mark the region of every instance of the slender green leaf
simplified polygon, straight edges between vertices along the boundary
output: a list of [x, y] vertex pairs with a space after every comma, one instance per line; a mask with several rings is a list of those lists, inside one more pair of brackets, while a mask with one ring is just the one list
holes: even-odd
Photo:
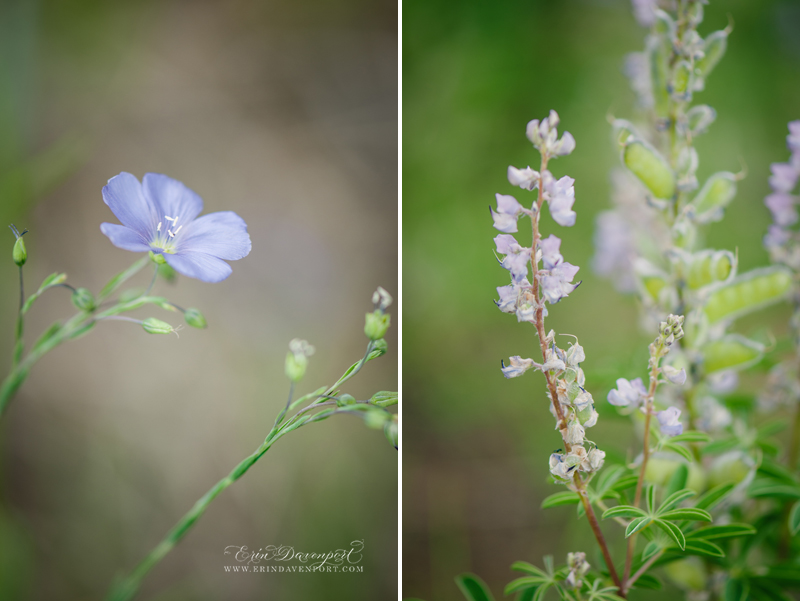
[[494, 598], [486, 585], [477, 575], [466, 573], [456, 577], [455, 581], [462, 593], [468, 601], [494, 601]]
[[137, 273], [151, 260], [146, 255], [126, 270], [113, 277], [104, 287], [98, 295], [97, 300], [98, 303], [105, 299], [121, 286], [125, 282]]
[[756, 479], [751, 485], [748, 490], [749, 496], [753, 498], [766, 497], [783, 497], [800, 498], [800, 486], [789, 484], [785, 484], [772, 479], [763, 478], [761, 479]]
[[626, 537], [628, 537], [639, 531], [644, 529], [648, 527], [652, 521], [652, 517], [648, 516], [632, 519], [626, 529]]
[[611, 488], [622, 476], [626, 469], [620, 465], [617, 464], [605, 467], [595, 481], [595, 487], [597, 494], [601, 496], [608, 492]]
[[685, 488], [688, 477], [688, 465], [681, 463], [673, 473], [668, 483], [664, 494], [666, 498], [668, 498], [675, 493]]
[[659, 590], [663, 588], [663, 582], [659, 579], [651, 574], [646, 573], [637, 579], [632, 588], [636, 588], [652, 590]]
[[775, 461], [769, 458], [764, 458], [758, 468], [758, 474], [770, 476], [772, 478], [788, 484], [796, 484], [797, 480], [794, 474], [789, 470]]
[[704, 446], [701, 452], [705, 455], [708, 455], [724, 453], [737, 447], [739, 443], [738, 437], [729, 437], [716, 440]]
[[629, 488], [636, 486], [638, 479], [638, 475], [628, 475], [630, 476], [625, 476], [619, 479], [611, 488], [616, 491], [620, 492]]
[[702, 495], [695, 504], [695, 508], [708, 510], [715, 506], [729, 494], [735, 485], [732, 483], [726, 483], [711, 489]]
[[549, 575], [536, 566], [527, 562], [517, 561], [512, 564], [511, 569], [516, 571], [520, 571], [536, 576], [547, 579], [550, 579]]
[[796, 536], [800, 530], [800, 501], [793, 506], [793, 507], [790, 513], [789, 520], [789, 528], [793, 536]]
[[732, 523], [732, 524], [708, 526], [698, 529], [686, 534], [687, 542], [691, 539], [703, 539], [708, 540], [726, 538], [731, 538], [751, 535], [756, 533], [756, 529], [749, 524], [739, 523]]
[[549, 582], [544, 584], [537, 589], [533, 597], [532, 596], [532, 601], [540, 601], [542, 600], [546, 592], [553, 584]]
[[677, 508], [658, 515], [661, 519], [678, 520], [705, 521], [712, 521], [711, 515], [705, 510], [693, 508]]
[[683, 533], [679, 527], [665, 520], [657, 519], [653, 522], [671, 537], [682, 550], [685, 549], [685, 538]]
[[24, 303], [22, 309], [22, 313], [26, 314], [30, 309], [36, 300], [47, 290], [63, 283], [67, 277], [65, 273], [53, 273], [44, 280], [37, 291], [29, 296]]
[[653, 514], [655, 511], [655, 485], [649, 485], [646, 490], [646, 502], [647, 510], [649, 514]]
[[628, 518], [635, 517], [643, 517], [647, 515], [642, 509], [628, 505], [620, 505], [607, 509], [602, 515], [602, 519], [605, 519], [615, 517], [624, 517]]
[[573, 504], [580, 503], [580, 498], [578, 494], [573, 492], [566, 491], [553, 494], [544, 499], [541, 505], [542, 509], [547, 508]]
[[746, 601], [749, 593], [749, 586], [746, 581], [735, 579], [731, 579], [727, 581], [724, 589], [723, 598], [724, 601]]
[[655, 541], [650, 541], [645, 547], [642, 554], [642, 561], [645, 561], [657, 553], [661, 550], [661, 545]]
[[783, 592], [780, 587], [769, 581], [762, 579], [757, 580], [751, 580], [750, 596], [757, 601], [794, 601], [793, 598]]
[[661, 505], [658, 511], [659, 515], [674, 508], [680, 503], [690, 497], [694, 496], [694, 491], [687, 489], [682, 489], [668, 496]]
[[762, 425], [757, 430], [757, 438], [766, 438], [774, 435], [784, 430], [787, 426], [786, 422], [782, 420], [775, 420]]
[[694, 430], [688, 431], [678, 435], [671, 437], [671, 441], [676, 443], [681, 442], [707, 443], [711, 441], [711, 437], [707, 433], [699, 431]]
[[510, 582], [504, 589], [504, 595], [507, 596], [520, 591], [534, 587], [538, 587], [547, 582], [551, 582], [549, 578], [533, 577], [521, 577]]
[[706, 540], [696, 539], [686, 540], [685, 553], [690, 554], [701, 555], [715, 557], [724, 557], [725, 555], [724, 551], [717, 545]]
[[692, 454], [688, 449], [683, 446], [679, 444], [665, 443], [662, 448], [676, 453], [680, 455], [688, 461], [693, 462], [694, 458]]

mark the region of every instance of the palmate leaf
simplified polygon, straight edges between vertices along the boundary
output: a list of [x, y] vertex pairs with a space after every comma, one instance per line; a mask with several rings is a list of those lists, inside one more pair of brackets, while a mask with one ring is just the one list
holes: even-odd
[[455, 578], [455, 582], [462, 593], [468, 601], [495, 601], [486, 584], [476, 575], [468, 573], [464, 573]]
[[576, 504], [580, 502], [580, 498], [578, 494], [570, 491], [563, 491], [551, 495], [545, 498], [542, 502], [541, 507], [546, 508], [561, 506], [565, 505]]
[[619, 505], [603, 511], [602, 519], [617, 517], [633, 518], [644, 517], [647, 515], [643, 509], [629, 505]]
[[654, 523], [672, 538], [681, 550], [685, 550], [686, 541], [683, 533], [679, 527], [672, 523], [662, 519], [655, 519]]
[[679, 503], [688, 498], [694, 496], [694, 491], [687, 489], [683, 489], [671, 494], [664, 500], [659, 509], [658, 514], [660, 515], [676, 507]]
[[698, 529], [686, 534], [687, 544], [690, 539], [700, 539], [709, 540], [727, 538], [731, 538], [751, 535], [756, 533], [756, 529], [749, 524], [739, 523], [733, 523], [724, 525], [708, 526]]

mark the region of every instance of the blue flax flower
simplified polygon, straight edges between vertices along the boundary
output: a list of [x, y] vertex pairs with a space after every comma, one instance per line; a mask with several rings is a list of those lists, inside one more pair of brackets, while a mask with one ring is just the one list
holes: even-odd
[[203, 200], [181, 182], [160, 174], [146, 173], [141, 183], [130, 173], [124, 172], [110, 179], [102, 191], [104, 201], [122, 224], [101, 223], [101, 231], [119, 248], [135, 252], [152, 252], [163, 257], [169, 265], [181, 274], [207, 282], [218, 282], [227, 278], [233, 270], [225, 261], [238, 260], [248, 255], [252, 247], [245, 221], [235, 213], [227, 211], [213, 213], [197, 218], [203, 208]]

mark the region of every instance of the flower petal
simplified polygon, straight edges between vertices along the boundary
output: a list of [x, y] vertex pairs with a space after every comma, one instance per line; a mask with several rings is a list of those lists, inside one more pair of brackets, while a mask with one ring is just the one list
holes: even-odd
[[140, 183], [136, 177], [129, 173], [123, 172], [111, 178], [103, 188], [102, 193], [104, 201], [109, 207], [122, 224], [139, 233], [143, 238], [148, 239], [155, 230], [158, 220], [156, 208], [144, 194]]
[[136, 252], [146, 252], [150, 250], [150, 247], [146, 240], [139, 233], [128, 227], [120, 225], [108, 223], [102, 223], [100, 227], [102, 233], [107, 236], [116, 247], [126, 250]]
[[173, 254], [165, 253], [162, 255], [170, 266], [183, 275], [201, 280], [205, 282], [214, 283], [219, 282], [227, 278], [232, 272], [232, 267], [220, 259], [203, 253], [195, 252], [181, 254]]
[[[197, 217], [203, 209], [203, 202], [200, 196], [179, 181], [162, 174], [152, 173], [146, 173], [143, 178], [143, 187], [145, 196], [150, 199], [157, 211], [158, 220], [163, 221], [165, 217], [177, 218], [177, 226], [186, 225]], [[171, 223], [163, 223], [164, 227], [170, 228]]]
[[251, 241], [247, 231], [247, 226], [243, 219], [231, 210], [204, 215], [187, 226], [179, 242], [178, 254], [199, 252], [227, 260], [238, 260], [248, 255], [251, 249]]

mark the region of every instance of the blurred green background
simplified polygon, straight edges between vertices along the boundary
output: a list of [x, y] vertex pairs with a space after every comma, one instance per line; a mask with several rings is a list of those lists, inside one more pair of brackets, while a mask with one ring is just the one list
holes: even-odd
[[[540, 511], [541, 499], [561, 489], [547, 482], [547, 457], [561, 442], [553, 428], [540, 375], [504, 381], [499, 361], [511, 355], [536, 356], [535, 331], [494, 307], [495, 287], [509, 283], [507, 273], [496, 264], [492, 239], [496, 234], [488, 210], [496, 192], [524, 197], [526, 193], [507, 184], [507, 165], [538, 167], [539, 156], [524, 136], [526, 123], [556, 109], [561, 117], [561, 131], [569, 130], [577, 140], [577, 151], [550, 164], [555, 175], [575, 177], [577, 226], [563, 229], [543, 215], [543, 231], [561, 236], [564, 259], [581, 267], [582, 287], [551, 310], [546, 327], [578, 336], [586, 351], [587, 386], [597, 400], [601, 419], [590, 437], [617, 459], [634, 440], [628, 420], [619, 418], [604, 399], [616, 378], [644, 375], [650, 335], [638, 330], [638, 307], [590, 272], [595, 214], [610, 207], [609, 171], [619, 163], [605, 116], [633, 117], [633, 96], [621, 71], [625, 54], [642, 48], [645, 31], [636, 24], [626, 0], [509, 1], [495, 4], [476, 0], [406, 0], [403, 5], [403, 246], [404, 333], [403, 595], [438, 601], [461, 600], [452, 578], [465, 570], [481, 574], [499, 599], [504, 585], [514, 577], [509, 567], [516, 559], [541, 564], [541, 556], [551, 553], [562, 564], [568, 551], [586, 550], [592, 562], [596, 549], [587, 524], [575, 520], [573, 506]], [[719, 116], [707, 135], [699, 138], [700, 180], [719, 170], [738, 171], [744, 162], [749, 172], [723, 222], [710, 226], [709, 246], [739, 250], [741, 272], [767, 263], [761, 240], [770, 218], [762, 200], [768, 192], [769, 163], [788, 160], [786, 122], [800, 118], [800, 2], [781, 0], [711, 0], [700, 32], [704, 34], [725, 27], [730, 13], [735, 23], [727, 54], [695, 100], [716, 107]], [[769, 328], [776, 336], [786, 331], [787, 307], [775, 307], [735, 326], [743, 332]], [[639, 598], [671, 598], [673, 590], [638, 593]], [[624, 549], [616, 532], [612, 539], [618, 553]]]
[[[184, 278], [158, 289], [179, 305], [200, 307], [211, 325], [207, 331], [184, 329], [180, 338], [149, 336], [132, 324], [110, 321], [80, 340], [57, 349], [37, 365], [0, 427], [0, 600], [101, 600], [115, 573], [132, 568], [207, 489], [260, 444], [287, 396], [283, 365], [289, 339], [303, 337], [318, 347], [300, 393], [333, 381], [365, 351], [364, 316], [378, 284], [397, 294], [397, 3], [393, 0], [216, 1], [2, 0], [0, 8], [0, 242], [0, 326], [0, 365], [9, 366], [18, 291], [9, 222], [28, 229], [26, 277], [29, 291], [55, 270], [68, 272], [70, 282], [96, 290], [138, 257], [113, 247], [98, 229], [102, 221], [116, 221], [101, 199], [101, 187], [118, 172], [163, 172], [184, 182], [205, 199], [205, 211], [234, 210], [247, 220], [254, 248], [224, 283], [212, 285]], [[163, 601], [333, 599], [369, 601], [394, 598], [397, 588], [397, 454], [380, 433], [346, 417], [305, 428], [281, 441], [240, 481], [218, 498], [187, 538], [147, 579], [141, 598]], [[292, 545], [297, 551], [324, 552], [347, 546], [355, 539], [365, 540], [364, 574], [225, 574], [223, 551], [227, 545]], [[390, 332], [388, 355], [368, 366], [347, 388], [357, 398], [397, 386], [397, 331]], [[56, 289], [38, 302], [26, 326], [30, 341], [56, 318], [73, 314], [67, 291]]]

